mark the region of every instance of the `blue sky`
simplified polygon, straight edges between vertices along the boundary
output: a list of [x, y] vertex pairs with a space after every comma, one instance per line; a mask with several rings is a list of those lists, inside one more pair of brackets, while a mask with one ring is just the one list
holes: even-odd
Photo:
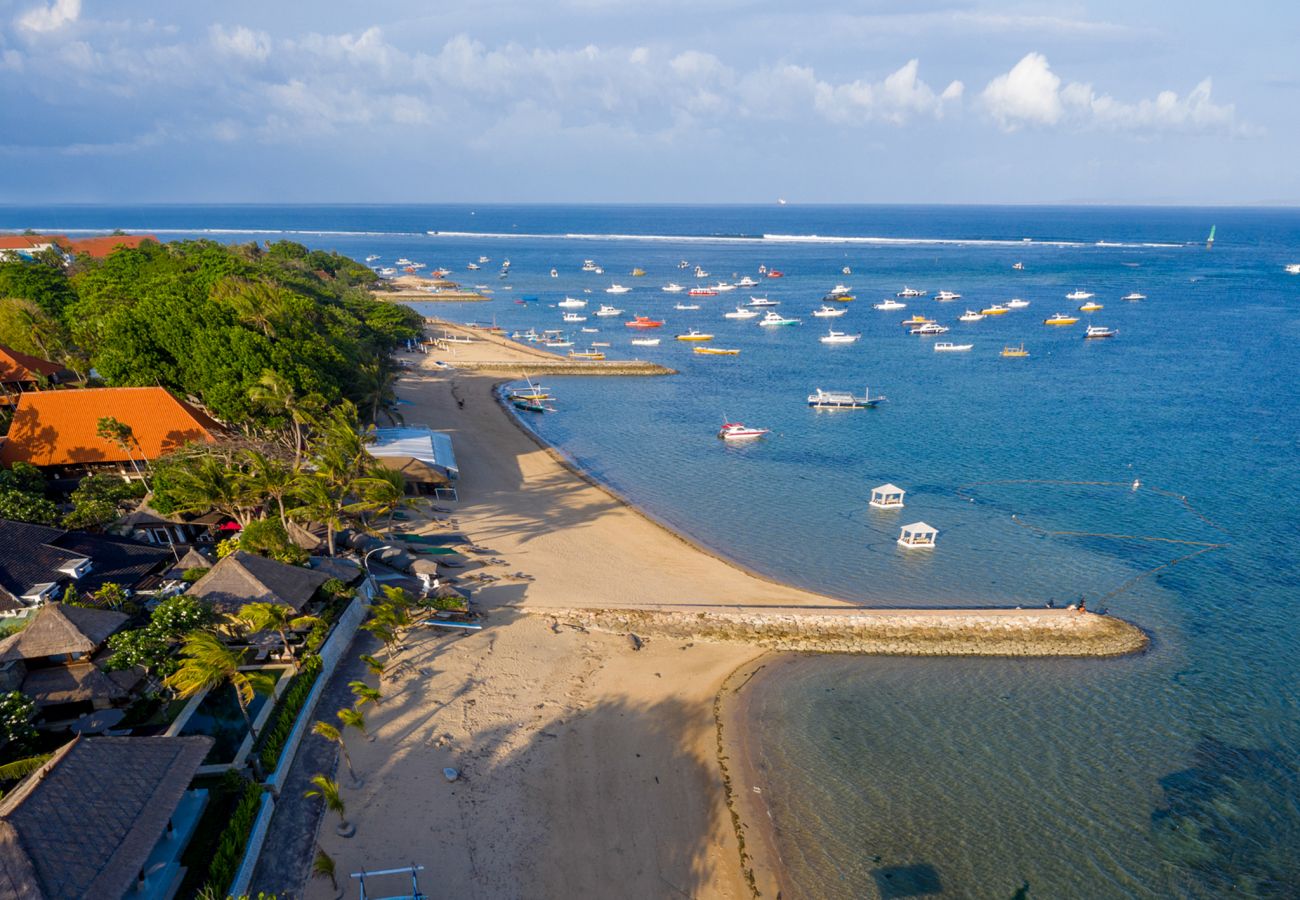
[[736, 0], [459, 0], [352, 3], [187, 3], [128, 0], [0, 0], [0, 203], [226, 201], [230, 202], [563, 201], [658, 202], [898, 202], [1300, 203], [1300, 60], [1300, 5], [1276, 2], [943, 2], [740, 2]]

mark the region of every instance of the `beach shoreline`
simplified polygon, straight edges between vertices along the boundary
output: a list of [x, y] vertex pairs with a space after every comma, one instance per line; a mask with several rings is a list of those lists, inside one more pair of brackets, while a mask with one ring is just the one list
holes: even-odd
[[[772, 647], [761, 639], [767, 624], [832, 616], [880, 623], [906, 613], [955, 624], [971, 614], [1000, 620], [1017, 630], [1027, 618], [1074, 624], [1060, 610], [879, 610], [781, 584], [744, 568], [644, 513], [550, 446], [506, 409], [497, 389], [502, 377], [447, 369], [417, 354], [420, 365], [397, 385], [411, 420], [451, 433], [460, 463], [460, 502], [440, 527], [464, 532], [484, 552], [476, 563], [472, 602], [485, 616], [483, 633], [465, 636], [413, 632], [402, 663], [381, 686], [386, 699], [367, 716], [376, 742], [351, 742], [352, 757], [365, 784], [348, 792], [348, 815], [358, 834], [348, 841], [323, 828], [319, 844], [348, 872], [415, 861], [439, 872], [440, 887], [476, 896], [588, 896], [619, 886], [619, 895], [654, 897], [669, 893], [734, 900], [753, 896], [753, 885], [781, 883], [770, 827], [729, 786], [751, 782], [743, 757], [743, 717], [733, 719], [726, 687], [737, 672], [764, 665]], [[685, 621], [713, 623], [757, 616], [733, 641], [682, 626]], [[311, 882], [306, 897], [330, 897], [322, 882]], [[444, 766], [461, 773], [451, 785], [438, 775]]]

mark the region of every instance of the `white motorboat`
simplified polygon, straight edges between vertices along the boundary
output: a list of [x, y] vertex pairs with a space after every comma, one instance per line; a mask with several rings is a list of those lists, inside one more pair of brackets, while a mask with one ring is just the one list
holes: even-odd
[[549, 348], [571, 348], [574, 342], [561, 340], [562, 341], [553, 341], [545, 342], [544, 345]]
[[584, 327], [579, 330], [583, 333], [588, 333], [590, 334], [599, 333], [599, 328], [591, 327]]
[[701, 308], [699, 304], [688, 304], [679, 302], [673, 307], [677, 310], [689, 311], [698, 310]]
[[587, 301], [585, 300], [567, 296], [556, 304], [558, 308], [581, 308], [587, 306]]
[[818, 387], [813, 394], [808, 395], [807, 402], [809, 406], [815, 409], [860, 409], [873, 408], [886, 398], [882, 396], [871, 397], [868, 390], [864, 390], [864, 395], [856, 396], [848, 391], [826, 391]]
[[1025, 269], [1023, 262], [1018, 261], [1012, 265], [1013, 270], [1022, 271]]
[[819, 338], [820, 342], [826, 344], [842, 344], [853, 343], [861, 339], [861, 334], [850, 334], [829, 330], [827, 334]]
[[1103, 326], [1089, 325], [1083, 339], [1088, 340], [1110, 338], [1117, 335], [1119, 331]]
[[472, 262], [467, 264], [467, 269], [472, 271], [476, 271], [480, 269], [480, 265]]
[[711, 289], [719, 293], [732, 291], [736, 289], [737, 286], [723, 281], [720, 281], [713, 285]]
[[642, 346], [659, 346], [661, 339], [659, 338], [638, 338], [631, 341], [631, 345]]
[[1093, 298], [1095, 294], [1078, 289], [1066, 295], [1066, 299], [1074, 301], [1083, 301]]
[[610, 305], [602, 304], [599, 309], [595, 314], [598, 317], [610, 317], [622, 315], [624, 310]]
[[935, 342], [934, 349], [935, 352], [966, 352], [972, 350], [974, 344], [958, 344], [950, 342]]
[[595, 272], [598, 268], [593, 260], [588, 259], [583, 261], [583, 264], [580, 271], [589, 272]]
[[1300, 263], [1294, 263], [1285, 265], [1285, 271], [1289, 274], [1296, 275], [1300, 275]]
[[664, 292], [675, 293], [683, 291], [685, 289], [680, 284], [674, 283], [670, 283], [660, 288]]
[[838, 284], [827, 293], [831, 296], [845, 296], [851, 293], [851, 288], [843, 284]]
[[625, 287], [614, 282], [610, 287], [605, 289], [605, 293], [616, 294], [624, 294], [630, 292], [631, 288]]
[[757, 308], [768, 307], [774, 307], [779, 305], [779, 301], [774, 301], [764, 297], [762, 298], [751, 296], [749, 306]]
[[731, 319], [738, 319], [745, 320], [757, 317], [760, 314], [755, 310], [738, 307], [733, 311], [724, 314], [724, 318]]
[[914, 335], [927, 336], [942, 334], [948, 333], [950, 329], [935, 322], [928, 322], [917, 327], [910, 329], [910, 333]]
[[940, 302], [948, 302], [960, 299], [962, 295], [961, 294], [944, 290], [940, 290], [935, 294], [934, 299]]
[[1145, 295], [1137, 292], [1133, 292], [1121, 298], [1123, 301], [1130, 302], [1138, 302], [1147, 299]]
[[394, 261], [395, 266], [400, 267], [405, 267], [413, 265], [412, 261], [405, 257], [402, 257]]
[[770, 429], [752, 428], [739, 423], [729, 422], [723, 424], [717, 435], [720, 439], [729, 440], [738, 440], [758, 438], [770, 433]]
[[927, 291], [914, 289], [905, 286], [902, 290], [896, 293], [896, 297], [907, 298], [917, 298], [926, 296]]
[[959, 317], [959, 321], [966, 322], [973, 322], [982, 320], [985, 316], [979, 312], [971, 310], [967, 310], [964, 314]]
[[372, 254], [365, 257], [365, 263], [371, 263], [381, 258], [377, 255]]
[[843, 308], [837, 308], [824, 305], [811, 313], [814, 317], [825, 318], [831, 318], [843, 316], [848, 311]]
[[1027, 307], [1031, 304], [1029, 301], [1019, 298], [1012, 298], [1006, 304], [1006, 306], [1011, 309], [1018, 309]]
[[784, 317], [777, 313], [769, 311], [757, 325], [764, 327], [788, 326], [800, 324], [800, 320]]
[[744, 276], [734, 284], [738, 287], [753, 287], [759, 285], [758, 281], [749, 276]]
[[489, 259], [487, 256], [481, 255], [477, 260], [479, 264], [485, 264], [491, 261]]
[[566, 322], [586, 322], [587, 317], [576, 312], [567, 312], [563, 314], [562, 320]]
[[881, 302], [873, 305], [873, 309], [885, 311], [892, 311], [906, 308], [906, 304], [893, 299], [886, 299]]

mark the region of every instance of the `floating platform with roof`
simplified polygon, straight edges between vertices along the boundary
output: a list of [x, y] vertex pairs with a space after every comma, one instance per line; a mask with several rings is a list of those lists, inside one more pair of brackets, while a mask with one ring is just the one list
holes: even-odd
[[905, 491], [892, 483], [888, 483], [872, 489], [869, 505], [879, 509], [903, 509]]
[[909, 549], [932, 549], [936, 546], [937, 529], [923, 522], [917, 522], [902, 527], [898, 541], [899, 545]]

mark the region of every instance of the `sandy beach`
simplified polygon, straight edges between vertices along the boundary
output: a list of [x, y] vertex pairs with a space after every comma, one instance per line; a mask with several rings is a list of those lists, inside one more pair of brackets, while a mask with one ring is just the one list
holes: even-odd
[[[343, 790], [356, 837], [337, 838], [331, 815], [321, 828], [320, 843], [344, 873], [416, 863], [426, 866], [425, 890], [476, 897], [752, 897], [751, 876], [766, 897], [777, 882], [769, 860], [744, 864], [725, 784], [715, 703], [725, 679], [766, 651], [757, 644], [693, 639], [688, 633], [640, 631], [640, 650], [625, 633], [576, 620], [573, 611], [617, 609], [812, 610], [850, 614], [852, 605], [760, 578], [693, 546], [570, 469], [559, 456], [527, 436], [495, 401], [492, 376], [436, 369], [434, 357], [416, 357], [419, 366], [398, 386], [408, 423], [426, 423], [452, 434], [461, 471], [460, 500], [448, 523], [487, 550], [489, 581], [474, 590], [473, 603], [487, 614], [484, 631], [469, 636], [413, 633], [392, 677], [382, 683], [385, 701], [368, 713], [373, 742], [354, 736], [349, 747], [363, 786]], [[327, 881], [313, 879], [307, 897], [334, 897]], [[1058, 609], [1021, 613], [1067, 623]], [[765, 843], [742, 826], [751, 850]], [[441, 772], [450, 765], [462, 773], [453, 784]]]

